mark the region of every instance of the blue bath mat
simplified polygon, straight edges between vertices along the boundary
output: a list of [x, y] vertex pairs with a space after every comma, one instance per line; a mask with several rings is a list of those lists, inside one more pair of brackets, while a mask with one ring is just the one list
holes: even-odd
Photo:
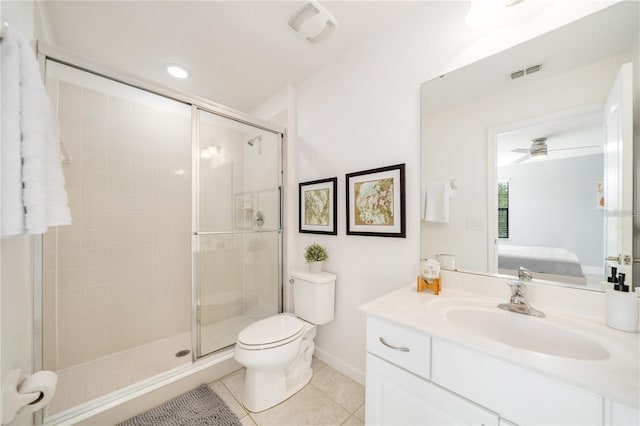
[[231, 411], [219, 396], [204, 383], [198, 387], [190, 391], [164, 403], [144, 413], [137, 415], [117, 425], [120, 426], [190, 426], [194, 425], [213, 426], [241, 426], [240, 420]]

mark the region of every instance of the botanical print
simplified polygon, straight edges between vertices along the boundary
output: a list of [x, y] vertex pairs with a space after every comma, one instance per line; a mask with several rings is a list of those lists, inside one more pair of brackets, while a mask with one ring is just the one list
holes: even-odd
[[304, 192], [304, 221], [305, 225], [329, 225], [330, 219], [330, 188], [324, 188], [322, 189], [310, 190]]
[[394, 192], [393, 178], [386, 178], [377, 180], [355, 183], [354, 187], [355, 197], [355, 225], [394, 226], [394, 212], [393, 208], [394, 198], [393, 192]]

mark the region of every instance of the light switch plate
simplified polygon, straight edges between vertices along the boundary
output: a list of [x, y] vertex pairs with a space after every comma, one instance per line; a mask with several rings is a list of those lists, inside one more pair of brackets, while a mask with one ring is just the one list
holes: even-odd
[[486, 221], [482, 218], [467, 218], [466, 221], [466, 229], [469, 230], [482, 230], [486, 229], [485, 222]]

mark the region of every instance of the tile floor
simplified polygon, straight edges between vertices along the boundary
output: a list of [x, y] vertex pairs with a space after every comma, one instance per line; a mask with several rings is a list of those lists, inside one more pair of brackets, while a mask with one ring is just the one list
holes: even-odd
[[365, 413], [365, 392], [364, 387], [321, 361], [314, 358], [312, 365], [314, 372], [313, 378], [309, 384], [289, 399], [274, 407], [259, 413], [249, 413], [241, 405], [242, 394], [244, 383], [245, 369], [238, 370], [208, 385], [225, 401], [225, 402], [241, 421], [243, 425], [276, 425], [280, 426], [295, 425], [364, 425]]

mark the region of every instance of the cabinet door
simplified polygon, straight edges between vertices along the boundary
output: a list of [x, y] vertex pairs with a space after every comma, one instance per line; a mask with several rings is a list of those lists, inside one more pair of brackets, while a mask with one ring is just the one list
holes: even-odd
[[489, 356], [443, 340], [432, 339], [432, 381], [439, 385], [495, 411], [511, 421], [521, 425], [574, 425], [578, 426], [593, 425], [602, 425], [603, 415], [603, 398], [599, 395], [540, 375]]
[[497, 415], [485, 409], [443, 389], [388, 362], [368, 353], [366, 371], [366, 424], [371, 425], [471, 425], [498, 425], [499, 419]]
[[613, 401], [607, 400], [605, 404], [605, 426], [636, 426], [640, 425], [640, 410], [630, 407], [621, 404]]

